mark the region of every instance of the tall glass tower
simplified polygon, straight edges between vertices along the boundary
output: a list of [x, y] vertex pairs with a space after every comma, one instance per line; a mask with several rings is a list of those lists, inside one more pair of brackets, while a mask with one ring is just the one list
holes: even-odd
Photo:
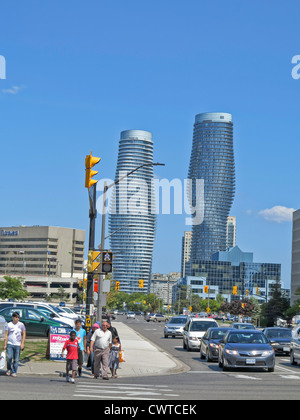
[[[120, 179], [129, 172], [142, 165], [149, 165], [142, 167], [132, 174], [125, 178], [115, 186], [112, 197], [109, 219], [109, 228], [111, 249], [114, 255], [113, 270], [113, 279], [120, 282], [120, 290], [130, 294], [137, 291], [149, 293], [152, 267], [152, 258], [154, 243], [156, 222], [154, 197], [153, 176], [153, 166], [148, 164], [153, 163], [153, 141], [151, 132], [139, 130], [122, 131], [119, 146], [118, 157], [115, 180]], [[139, 288], [139, 279], [143, 279], [144, 289]]]
[[[193, 225], [192, 235], [191, 260], [209, 260], [215, 252], [226, 250], [226, 239], [227, 221], [233, 200], [235, 189], [235, 175], [233, 141], [233, 130], [232, 115], [227, 113], [203, 113], [196, 115], [195, 119], [192, 150], [188, 177], [193, 181], [192, 194], [192, 202], [194, 207], [197, 199], [204, 199], [204, 217], [202, 223]], [[204, 197], [196, 197], [196, 190], [194, 185], [196, 179], [200, 179], [204, 180]]]

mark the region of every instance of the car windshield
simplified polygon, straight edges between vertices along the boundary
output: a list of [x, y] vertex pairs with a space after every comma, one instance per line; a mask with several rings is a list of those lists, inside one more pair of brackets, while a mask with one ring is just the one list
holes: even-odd
[[213, 326], [215, 326], [215, 324], [211, 322], [207, 321], [193, 321], [191, 324], [190, 331], [199, 331], [204, 332], [209, 328]]
[[186, 318], [172, 318], [169, 323], [172, 324], [186, 324], [187, 321]]
[[211, 339], [217, 339], [217, 340], [221, 339], [225, 336], [228, 331], [228, 330], [221, 329], [219, 330], [212, 330], [210, 336]]
[[262, 332], [248, 332], [244, 331], [246, 332], [233, 332], [229, 334], [227, 342], [228, 343], [250, 344], [266, 344], [269, 342], [268, 341]]
[[291, 331], [289, 330], [275, 329], [277, 330], [270, 330], [266, 331], [266, 334], [265, 334], [268, 339], [276, 339], [281, 338], [286, 339], [290, 339], [292, 335]]
[[250, 324], [234, 324], [233, 327], [239, 329], [255, 329], [254, 325]]

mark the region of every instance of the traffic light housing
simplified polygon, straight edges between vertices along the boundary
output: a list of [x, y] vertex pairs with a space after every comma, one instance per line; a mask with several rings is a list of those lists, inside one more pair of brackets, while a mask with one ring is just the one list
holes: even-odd
[[118, 281], [116, 281], [115, 286], [115, 290], [118, 291], [119, 291], [120, 286], [120, 282]]
[[85, 183], [85, 187], [89, 189], [95, 184], [98, 182], [97, 180], [93, 179], [92, 178], [99, 173], [96, 171], [92, 170], [93, 166], [94, 166], [100, 162], [101, 158], [95, 157], [92, 156], [92, 152], [89, 154], [91, 155], [87, 155], [85, 160], [86, 174]]
[[233, 290], [232, 294], [235, 295], [237, 295], [237, 286], [233, 286]]
[[208, 293], [209, 289], [208, 286], [204, 286], [204, 293]]
[[100, 252], [98, 251], [89, 251], [88, 254], [88, 262], [87, 267], [88, 273], [92, 273], [98, 269], [100, 265], [100, 261], [96, 261], [100, 254]]
[[111, 273], [113, 268], [113, 253], [108, 251], [104, 251], [103, 253], [102, 251], [102, 263], [101, 272], [107, 274]]
[[139, 288], [143, 288], [144, 286], [144, 281], [145, 280], [141, 279], [139, 281]]

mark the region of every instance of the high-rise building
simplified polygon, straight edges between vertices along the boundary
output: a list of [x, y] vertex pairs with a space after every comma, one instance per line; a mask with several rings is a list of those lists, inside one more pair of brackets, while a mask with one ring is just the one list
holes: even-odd
[[[114, 255], [113, 272], [113, 279], [120, 282], [120, 291], [131, 293], [139, 291], [148, 293], [150, 285], [152, 265], [152, 257], [154, 244], [156, 220], [155, 211], [153, 179], [153, 141], [151, 132], [139, 130], [128, 130], [122, 132], [119, 144], [118, 159], [115, 180], [120, 179], [129, 172], [140, 166], [145, 165], [115, 185], [112, 197], [112, 204], [110, 208], [109, 225], [111, 249]], [[139, 279], [143, 279], [144, 289], [139, 288]]]
[[229, 216], [227, 219], [226, 238], [226, 248], [236, 247], [236, 217], [234, 216]]
[[293, 223], [292, 246], [292, 256], [291, 279], [291, 305], [293, 305], [295, 301], [299, 299], [300, 283], [300, 210], [298, 210], [293, 213]]
[[182, 253], [181, 272], [181, 276], [182, 278], [185, 277], [185, 271], [186, 263], [188, 263], [190, 259], [191, 253], [192, 233], [191, 231], [186, 231], [185, 230], [184, 235], [182, 238]]
[[204, 206], [204, 215], [202, 223], [194, 224], [192, 228], [193, 235], [192, 240], [191, 259], [209, 260], [215, 252], [226, 250], [226, 233], [227, 221], [233, 200], [235, 189], [235, 175], [233, 141], [233, 128], [232, 115], [227, 113], [204, 113], [196, 115], [195, 119], [192, 150], [190, 162], [188, 178], [193, 181], [192, 194], [192, 206], [196, 208], [196, 200], [199, 200], [196, 194], [195, 184], [196, 180], [204, 180], [204, 197], [202, 197]]

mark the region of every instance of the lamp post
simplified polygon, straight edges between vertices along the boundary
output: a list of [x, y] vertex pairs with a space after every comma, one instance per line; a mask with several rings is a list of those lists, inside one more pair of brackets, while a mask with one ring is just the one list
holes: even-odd
[[[104, 251], [105, 249], [105, 239], [106, 239], [105, 235], [106, 213], [105, 208], [106, 210], [107, 192], [108, 190], [119, 183], [124, 179], [140, 169], [144, 167], [151, 166], [165, 166], [165, 164], [159, 163], [150, 163], [148, 164], [143, 164], [130, 171], [126, 174], [109, 185], [105, 181], [104, 184], [103, 195], [102, 218], [101, 241], [99, 250]], [[104, 275], [100, 273], [99, 280], [98, 300], [97, 307], [97, 317], [98, 321], [102, 322], [102, 304], [101, 300], [103, 292], [103, 285]]]

